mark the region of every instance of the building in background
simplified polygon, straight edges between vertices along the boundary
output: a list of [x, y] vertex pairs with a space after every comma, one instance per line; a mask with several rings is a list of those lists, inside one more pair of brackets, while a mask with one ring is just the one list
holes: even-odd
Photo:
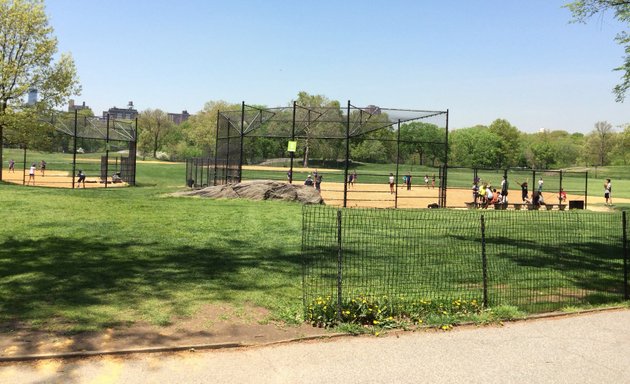
[[168, 113], [169, 118], [174, 124], [178, 125], [186, 121], [191, 115], [186, 111], [188, 110], [183, 110], [182, 113]]
[[70, 99], [68, 105], [68, 112], [71, 112], [83, 110], [89, 110], [90, 108], [88, 105], [87, 107], [85, 101], [80, 105], [76, 105], [74, 99]]
[[33, 105], [37, 103], [38, 99], [38, 90], [35, 88], [30, 88], [28, 92], [27, 106], [28, 105]]
[[103, 111], [103, 119], [107, 119], [108, 114], [111, 118], [118, 119], [123, 119], [132, 120], [138, 117], [138, 111], [134, 108], [133, 101], [129, 101], [127, 108], [118, 108], [114, 106], [107, 111]]

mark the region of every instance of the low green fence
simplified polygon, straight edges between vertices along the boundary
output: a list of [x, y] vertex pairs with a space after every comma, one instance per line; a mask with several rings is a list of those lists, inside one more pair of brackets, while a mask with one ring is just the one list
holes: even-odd
[[625, 212], [607, 213], [580, 211], [508, 211], [416, 210], [342, 209], [323, 206], [304, 206], [303, 213], [302, 256], [303, 264], [303, 296], [305, 308], [324, 297], [341, 308], [343, 303], [358, 297], [387, 297], [390, 302], [416, 300], [452, 301], [457, 300], [474, 300], [486, 306], [513, 305], [529, 312], [545, 312], [568, 306], [622, 301], [628, 299], [628, 268], [626, 218]]

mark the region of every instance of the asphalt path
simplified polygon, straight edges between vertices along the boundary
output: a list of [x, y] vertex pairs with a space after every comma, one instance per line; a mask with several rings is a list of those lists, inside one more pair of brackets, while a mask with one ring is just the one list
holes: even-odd
[[459, 327], [447, 332], [438, 331], [393, 333], [383, 337], [345, 337], [322, 341], [300, 342], [254, 348], [136, 355], [4, 364], [0, 365], [0, 383], [286, 383], [503, 383], [630, 383], [630, 310], [616, 310], [553, 318], [507, 323], [503, 326]]

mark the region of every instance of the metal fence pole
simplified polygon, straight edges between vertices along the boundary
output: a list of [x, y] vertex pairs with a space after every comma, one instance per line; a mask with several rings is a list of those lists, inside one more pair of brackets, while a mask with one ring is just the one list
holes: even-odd
[[342, 266], [343, 262], [342, 237], [342, 213], [341, 209], [337, 209], [337, 238], [338, 244], [337, 267], [337, 313], [338, 321], [341, 321], [342, 317], [341, 311], [342, 305]]
[[244, 152], [244, 134], [245, 126], [244, 128], [245, 112], [245, 103], [243, 100], [242, 105], [241, 115], [240, 132], [239, 154], [238, 175], [238, 183], [242, 182], [242, 171]]
[[585, 191], [584, 205], [584, 209], [587, 209], [588, 191], [588, 171], [585, 171], [585, 187], [584, 191]]
[[626, 211], [622, 211], [622, 228], [623, 232], [622, 236], [623, 240], [623, 254], [624, 276], [624, 300], [628, 300], [629, 298], [628, 275], [628, 261], [627, 238], [627, 228]]
[[350, 122], [351, 122], [350, 118], [351, 104], [350, 100], [348, 100], [347, 107], [346, 135], [345, 140], [346, 145], [345, 148], [345, 157], [344, 180], [344, 189], [343, 208], [347, 207], [348, 177], [349, 170], [350, 148]]
[[72, 177], [72, 189], [76, 188], [75, 187], [76, 164], [77, 142], [77, 135], [78, 115], [78, 111], [79, 110], [75, 109], [74, 120], [74, 127], [73, 144]]
[[395, 192], [394, 196], [395, 202], [395, 208], [398, 208], [397, 204], [398, 200], [397, 196], [398, 188], [399, 165], [400, 163], [400, 144], [401, 126], [401, 122], [399, 118], [397, 125], [397, 142], [396, 157], [396, 161]]
[[449, 146], [449, 109], [447, 109], [446, 112], [445, 137], [445, 140], [444, 147], [445, 145], [444, 163], [444, 169], [441, 181], [441, 187], [440, 192], [442, 195], [439, 202], [441, 208], [446, 208], [447, 204], [447, 198], [448, 168]]
[[[295, 136], [296, 114], [296, 110], [297, 102], [295, 101], [294, 100], [292, 108], [292, 112], [291, 141], [295, 141]], [[293, 169], [294, 165], [295, 151], [290, 151], [290, 167], [288, 175], [289, 184], [292, 184], [293, 180]], [[297, 144], [295, 149], [296, 151], [297, 149]]]
[[481, 253], [482, 259], [482, 267], [483, 289], [483, 305], [486, 309], [488, 306], [488, 287], [487, 264], [486, 244], [485, 233], [485, 220], [484, 215], [481, 215], [480, 221], [481, 223], [481, 242], [482, 250], [481, 248], [482, 255]]

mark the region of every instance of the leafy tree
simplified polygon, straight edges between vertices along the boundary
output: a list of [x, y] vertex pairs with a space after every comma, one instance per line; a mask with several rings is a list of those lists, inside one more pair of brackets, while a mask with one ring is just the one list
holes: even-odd
[[[34, 109], [29, 112], [24, 109], [22, 99], [30, 88], [37, 88], [40, 97], [39, 108], [50, 108], [63, 104], [68, 97], [80, 92], [74, 62], [70, 54], [63, 54], [55, 64], [53, 59], [57, 50], [57, 41], [53, 35], [53, 29], [48, 23], [43, 0], [0, 0], [0, 161], [2, 157], [2, 151], [5, 129], [16, 131], [15, 136], [27, 137], [25, 133], [38, 123], [34, 121], [25, 124], [24, 119], [31, 118], [37, 119]], [[0, 181], [2, 178], [2, 169], [0, 165]], [[23, 124], [14, 124], [19, 120]]]
[[556, 149], [550, 139], [550, 132], [544, 131], [529, 136], [525, 149], [524, 155], [526, 159], [528, 167], [535, 169], [547, 169], [553, 166], [556, 160]]
[[628, 165], [630, 158], [630, 123], [624, 127], [623, 131], [617, 134], [615, 139], [616, 144], [612, 152], [611, 157], [612, 162], [616, 165]]
[[145, 153], [151, 151], [154, 158], [157, 158], [157, 153], [166, 142], [165, 139], [174, 126], [173, 122], [169, 118], [167, 113], [159, 109], [148, 109], [140, 113], [138, 120], [138, 124], [140, 129], [138, 146], [144, 154]]
[[385, 163], [388, 161], [386, 149], [381, 141], [369, 140], [365, 140], [352, 148], [351, 153], [352, 151], [353, 158], [362, 161], [374, 163]]
[[[311, 149], [317, 150], [322, 148], [316, 148], [317, 144], [323, 144], [322, 140], [314, 140], [314, 137], [323, 136], [327, 133], [332, 134], [338, 134], [344, 131], [343, 119], [338, 101], [331, 100], [322, 95], [312, 95], [302, 90], [295, 101], [301, 106], [308, 108], [306, 109], [299, 108], [296, 112], [296, 120], [309, 122], [303, 126], [303, 133], [305, 137], [303, 151], [303, 166], [307, 168]], [[324, 121], [315, 122], [315, 115], [322, 114], [326, 116]]]
[[607, 122], [604, 121], [595, 123], [595, 128], [587, 137], [584, 150], [589, 156], [590, 162], [591, 164], [601, 166], [609, 164], [610, 154], [613, 148], [614, 142], [614, 134], [612, 125]]
[[402, 125], [400, 134], [401, 144], [401, 152], [409, 155], [414, 153], [418, 154], [421, 166], [425, 159], [429, 159], [434, 166], [436, 162], [444, 162], [444, 150], [445, 130], [438, 127], [437, 125], [423, 122], [412, 122], [407, 124]]
[[[626, 0], [578, 0], [565, 5], [572, 13], [573, 17], [573, 21], [584, 23], [592, 17], [598, 14], [603, 14], [608, 11], [612, 11], [616, 19], [623, 23], [630, 25], [630, 1]], [[616, 102], [623, 102], [630, 86], [630, 35], [627, 31], [623, 31], [616, 35], [615, 39], [619, 44], [623, 46], [626, 54], [622, 65], [614, 69], [623, 73], [621, 83], [614, 87], [613, 92], [616, 96]]]
[[505, 119], [497, 119], [489, 125], [489, 130], [501, 138], [501, 152], [500, 167], [512, 167], [517, 165], [520, 154], [519, 150], [521, 145], [520, 132], [517, 128], [513, 126]]
[[210, 101], [206, 102], [202, 110], [189, 118], [186, 123], [179, 126], [182, 135], [181, 140], [189, 147], [194, 148], [193, 152], [201, 152], [202, 155], [211, 156], [215, 153], [216, 139], [217, 116], [219, 111], [229, 111], [240, 110], [241, 104], [234, 104], [220, 100], [218, 101]]
[[467, 166], [481, 168], [495, 168], [499, 166], [502, 157], [501, 150], [501, 138], [484, 126], [476, 126], [476, 127], [461, 129], [453, 131], [449, 136], [450, 144], [450, 164]]

